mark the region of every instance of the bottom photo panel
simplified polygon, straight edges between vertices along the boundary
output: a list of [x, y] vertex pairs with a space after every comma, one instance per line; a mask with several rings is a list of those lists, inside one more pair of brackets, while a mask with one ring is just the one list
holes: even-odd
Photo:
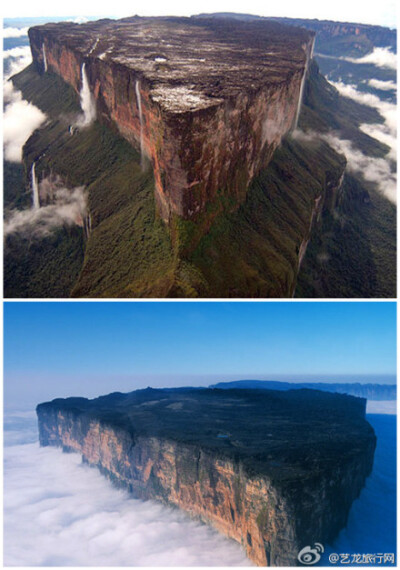
[[396, 566], [396, 302], [61, 302], [4, 302], [4, 565], [21, 567], [248, 566]]

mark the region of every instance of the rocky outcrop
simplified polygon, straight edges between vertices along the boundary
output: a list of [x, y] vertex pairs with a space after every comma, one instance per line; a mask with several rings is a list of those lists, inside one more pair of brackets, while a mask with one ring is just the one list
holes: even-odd
[[177, 389], [173, 390], [148, 390], [125, 394], [116, 393], [93, 400], [72, 398], [41, 404], [37, 408], [41, 446], [52, 445], [80, 453], [84, 461], [99, 468], [117, 484], [127, 488], [137, 497], [157, 500], [177, 506], [191, 515], [211, 524], [218, 530], [241, 543], [250, 559], [258, 565], [289, 566], [296, 564], [298, 552], [309, 544], [330, 542], [346, 524], [352, 502], [359, 494], [372, 467], [376, 439], [373, 430], [365, 420], [365, 400], [339, 395], [306, 390], [283, 392], [234, 391]]
[[[396, 30], [387, 27], [364, 24], [343, 22], [338, 22], [326, 20], [313, 20], [290, 18], [269, 18], [273, 21], [288, 25], [300, 26], [313, 31], [317, 34], [316, 44], [316, 48], [323, 53], [331, 53], [330, 46], [335, 45], [337, 57], [343, 54], [350, 48], [361, 56], [366, 52], [372, 51], [374, 47], [382, 47], [389, 48], [395, 52], [397, 48], [397, 37]], [[340, 47], [340, 41], [344, 42]], [[346, 43], [349, 44], [346, 49]]]
[[244, 199], [249, 183], [260, 168], [268, 163], [284, 135], [290, 131], [296, 120], [303, 79], [312, 49], [314, 37], [312, 32], [265, 21], [251, 23], [187, 18], [135, 18], [116, 21], [105, 20], [79, 25], [70, 23], [52, 24], [30, 28], [29, 34], [33, 59], [39, 71], [57, 73], [78, 92], [81, 88], [83, 63], [96, 102], [97, 116], [100, 121], [114, 124], [122, 135], [149, 158], [154, 169], [156, 201], [161, 217], [169, 222], [174, 215], [193, 220], [224, 208], [235, 209]]

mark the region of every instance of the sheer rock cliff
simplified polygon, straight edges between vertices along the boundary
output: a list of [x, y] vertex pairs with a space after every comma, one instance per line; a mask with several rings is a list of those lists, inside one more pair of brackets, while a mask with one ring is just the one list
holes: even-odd
[[227, 536], [241, 543], [249, 558], [258, 566], [296, 566], [298, 551], [310, 544], [331, 542], [346, 524], [352, 502], [359, 494], [372, 468], [376, 439], [372, 428], [365, 419], [365, 400], [344, 395], [324, 393], [316, 390], [277, 391], [188, 389], [155, 390], [148, 389], [125, 394], [115, 393], [92, 400], [81, 398], [60, 399], [37, 406], [40, 443], [80, 453], [84, 462], [97, 467], [115, 483], [126, 488], [139, 498], [158, 500], [177, 507], [213, 526]]
[[30, 28], [29, 35], [33, 59], [38, 70], [58, 74], [78, 92], [81, 88], [84, 63], [90, 89], [95, 99], [98, 121], [117, 126], [121, 135], [146, 155], [154, 169], [156, 202], [162, 218], [169, 222], [174, 215], [195, 221], [201, 214], [208, 213], [209, 223], [213, 216], [209, 210], [234, 210], [244, 200], [249, 183], [262, 167], [267, 165], [283, 137], [295, 125], [301, 92], [301, 88], [313, 47], [315, 33], [270, 22], [239, 22], [186, 18], [144, 18], [134, 17], [116, 21], [106, 20], [84, 24], [54, 23]]

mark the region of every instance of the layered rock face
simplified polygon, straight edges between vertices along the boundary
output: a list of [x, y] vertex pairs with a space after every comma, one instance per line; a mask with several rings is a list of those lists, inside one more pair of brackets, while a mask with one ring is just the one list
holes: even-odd
[[138, 497], [157, 500], [179, 507], [193, 516], [201, 519], [242, 544], [251, 560], [258, 565], [289, 566], [296, 564], [298, 552], [310, 543], [331, 541], [346, 524], [352, 502], [359, 494], [372, 468], [376, 440], [373, 430], [365, 420], [365, 400], [348, 396], [304, 390], [286, 392], [231, 390], [148, 390], [125, 394], [117, 393], [91, 400], [72, 398], [41, 404], [37, 408], [41, 446], [52, 445], [81, 453], [84, 461], [98, 467], [116, 483], [127, 488]]
[[120, 133], [150, 159], [154, 170], [156, 199], [161, 216], [167, 221], [175, 215], [188, 219], [195, 219], [204, 213], [222, 206], [234, 209], [244, 199], [250, 180], [271, 158], [282, 138], [295, 124], [303, 80], [312, 49], [314, 38], [313, 32], [265, 21], [253, 22], [235, 22], [228, 20], [177, 18], [135, 18], [116, 21], [106, 20], [80, 25], [70, 23], [48, 24], [29, 29], [29, 34], [33, 58], [38, 70], [60, 74], [78, 93], [82, 84], [82, 67], [84, 63], [90, 89], [95, 98], [98, 120], [116, 125]]

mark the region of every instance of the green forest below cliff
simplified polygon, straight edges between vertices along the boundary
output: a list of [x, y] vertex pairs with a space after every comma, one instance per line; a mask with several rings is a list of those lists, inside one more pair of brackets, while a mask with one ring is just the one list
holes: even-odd
[[[251, 183], [245, 202], [235, 211], [230, 211], [222, 196], [214, 211], [207, 212], [214, 219], [210, 229], [201, 237], [194, 222], [175, 219], [170, 232], [155, 210], [153, 174], [150, 167], [142, 173], [139, 154], [117, 133], [112, 124], [107, 126], [97, 123], [70, 136], [68, 129], [72, 117], [80, 111], [77, 94], [54, 73], [39, 75], [32, 64], [12, 80], [26, 98], [47, 113], [50, 120], [28, 140], [24, 148], [24, 168], [5, 163], [5, 209], [28, 206], [30, 201], [29, 174], [31, 163], [42, 155], [36, 170], [39, 179], [53, 171], [62, 177], [68, 187], [83, 185], [87, 188], [93, 229], [87, 240], [80, 228], [63, 228], [47, 238], [35, 242], [13, 234], [5, 240], [5, 297], [282, 297], [295, 295], [302, 297], [393, 297], [395, 293], [395, 208], [372, 187], [367, 188], [361, 180], [347, 174], [334, 210], [326, 208], [314, 231], [298, 278], [297, 260], [302, 240], [307, 233], [316, 197], [326, 194], [327, 181], [340, 179], [345, 160], [326, 144], [315, 145], [287, 137], [269, 164]], [[314, 62], [310, 69], [300, 121], [300, 128], [325, 132], [335, 128], [370, 156], [384, 156], [388, 148], [359, 130], [359, 123], [378, 122], [380, 117], [375, 110], [339, 96], [323, 78]]]

